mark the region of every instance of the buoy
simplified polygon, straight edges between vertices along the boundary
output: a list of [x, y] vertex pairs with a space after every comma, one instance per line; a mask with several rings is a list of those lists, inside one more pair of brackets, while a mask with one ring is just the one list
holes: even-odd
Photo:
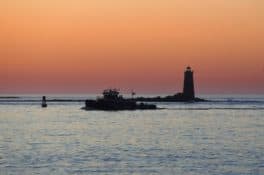
[[42, 99], [42, 107], [45, 108], [47, 107], [46, 98], [46, 96], [43, 96]]

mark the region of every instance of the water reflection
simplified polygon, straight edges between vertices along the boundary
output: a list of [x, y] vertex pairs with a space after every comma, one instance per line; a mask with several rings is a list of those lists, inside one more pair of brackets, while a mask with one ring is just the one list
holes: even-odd
[[259, 110], [176, 110], [142, 111], [104, 112], [94, 111], [88, 112], [80, 110], [78, 104], [65, 105], [50, 105], [47, 111], [36, 105], [0, 105], [0, 174], [133, 174], [251, 174], [263, 174], [264, 152], [264, 129], [263, 111]]

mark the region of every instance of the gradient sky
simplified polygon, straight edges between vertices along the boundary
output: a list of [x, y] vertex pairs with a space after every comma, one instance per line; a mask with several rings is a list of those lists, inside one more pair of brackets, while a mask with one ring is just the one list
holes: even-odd
[[182, 90], [183, 71], [188, 64], [195, 70], [196, 93], [264, 93], [264, 0], [258, 0], [118, 0], [98, 0], [94, 1], [84, 0], [0, 0], [0, 93], [40, 93], [44, 92], [55, 93], [82, 93], [99, 92], [108, 87], [118, 87], [125, 91], [133, 89], [140, 93], [170, 93]]

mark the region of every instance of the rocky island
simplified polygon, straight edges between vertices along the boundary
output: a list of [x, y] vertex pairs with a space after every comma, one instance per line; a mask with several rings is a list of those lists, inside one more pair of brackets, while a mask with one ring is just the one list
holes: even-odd
[[134, 99], [135, 101], [148, 102], [203, 102], [207, 101], [207, 100], [195, 97], [194, 82], [193, 74], [193, 70], [188, 66], [185, 71], [184, 74], [184, 81], [183, 92], [179, 93], [174, 94], [176, 95], [171, 95], [163, 97], [158, 96], [156, 97], [138, 97]]

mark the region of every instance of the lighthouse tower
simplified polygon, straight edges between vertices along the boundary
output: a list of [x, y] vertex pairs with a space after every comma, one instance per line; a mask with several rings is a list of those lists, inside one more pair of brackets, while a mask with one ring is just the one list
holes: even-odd
[[183, 95], [186, 99], [191, 100], [193, 100], [195, 98], [194, 85], [193, 72], [191, 68], [191, 67], [188, 66], [185, 71], [184, 74], [184, 80]]

